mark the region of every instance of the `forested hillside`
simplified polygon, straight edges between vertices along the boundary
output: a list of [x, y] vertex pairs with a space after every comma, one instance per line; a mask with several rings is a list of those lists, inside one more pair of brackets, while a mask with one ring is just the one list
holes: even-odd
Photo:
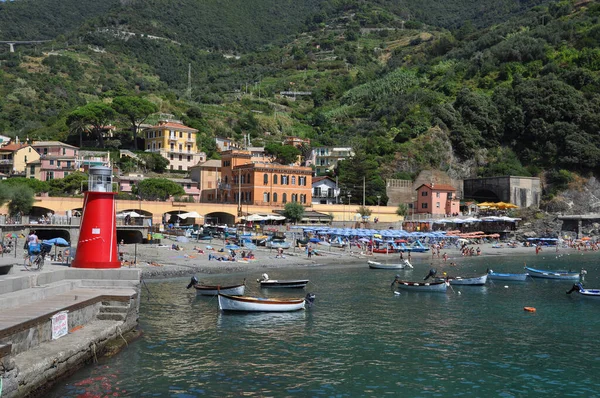
[[[600, 23], [600, 5], [594, 1], [553, 3], [524, 9], [538, 2], [505, 2], [426, 1], [417, 13], [417, 2], [376, 1], [252, 2], [203, 2], [208, 8], [193, 7], [199, 3], [185, 1], [168, 7], [162, 2], [123, 1], [104, 13], [100, 12], [48, 45], [17, 47], [17, 53], [0, 52], [0, 134], [62, 139], [77, 143], [76, 127], [66, 123], [70, 113], [87, 103], [102, 102], [109, 104], [117, 96], [140, 95], [156, 104], [160, 112], [170, 113], [200, 130], [199, 145], [214, 157], [214, 136], [240, 137], [249, 133], [254, 145], [280, 141], [283, 136], [294, 135], [311, 139], [312, 145], [352, 145], [358, 155], [335, 171], [345, 189], [352, 189], [365, 175], [373, 204], [377, 193], [384, 192], [384, 178], [410, 178], [425, 168], [441, 169], [456, 177], [484, 176], [504, 174], [546, 176], [547, 198], [580, 175], [596, 174], [600, 166]], [[117, 140], [106, 142], [114, 147], [132, 145], [127, 121], [113, 121], [122, 128]], [[293, 98], [279, 95], [280, 91], [309, 91], [312, 95]], [[17, 14], [6, 13], [0, 4], [0, 20]], [[185, 15], [205, 22], [186, 24]], [[256, 18], [247, 28], [244, 17]], [[188, 91], [188, 67], [191, 71], [191, 85]]]

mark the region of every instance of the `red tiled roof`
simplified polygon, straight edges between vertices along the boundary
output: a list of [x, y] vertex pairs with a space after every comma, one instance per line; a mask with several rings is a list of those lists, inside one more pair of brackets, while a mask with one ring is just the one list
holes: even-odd
[[29, 144], [20, 144], [12, 143], [14, 144], [9, 144], [0, 148], [1, 151], [6, 151], [13, 152], [24, 147], [29, 146]]
[[452, 185], [446, 184], [435, 184], [435, 182], [432, 186], [432, 184], [423, 184], [417, 188], [417, 190], [424, 186], [434, 191], [456, 191], [456, 187], [455, 189]]
[[172, 122], [165, 122], [151, 127], [148, 129], [153, 130], [173, 129], [180, 130], [186, 130], [197, 131], [199, 130], [184, 125], [180, 123]]

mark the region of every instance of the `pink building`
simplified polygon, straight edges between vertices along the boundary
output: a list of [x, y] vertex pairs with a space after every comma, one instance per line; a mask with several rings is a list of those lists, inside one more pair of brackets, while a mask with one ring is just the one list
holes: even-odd
[[435, 184], [422, 184], [417, 189], [417, 200], [414, 213], [438, 215], [451, 215], [459, 212], [460, 200], [455, 197], [456, 190], [453, 186], [445, 184]]
[[40, 157], [38, 161], [27, 163], [27, 178], [35, 178], [44, 181], [63, 178], [79, 169], [78, 159], [79, 155], [79, 148], [57, 141], [38, 141], [30, 145], [39, 153]]

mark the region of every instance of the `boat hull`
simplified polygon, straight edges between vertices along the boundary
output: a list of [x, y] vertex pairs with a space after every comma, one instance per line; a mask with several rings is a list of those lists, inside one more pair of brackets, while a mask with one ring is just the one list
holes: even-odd
[[488, 274], [488, 279], [491, 280], [512, 281], [525, 281], [528, 275], [527, 273], [518, 274], [514, 273], [499, 273], [491, 272], [489, 273]]
[[219, 309], [222, 311], [255, 312], [288, 312], [301, 310], [305, 309], [305, 298], [283, 299], [273, 299], [242, 296], [232, 296], [220, 294], [218, 295]]
[[548, 279], [567, 280], [580, 280], [580, 272], [572, 272], [564, 270], [551, 271], [549, 270], [541, 270], [525, 267], [531, 277], [538, 278]]
[[591, 298], [600, 299], [600, 289], [580, 289], [578, 292], [581, 296]]
[[412, 291], [435, 292], [446, 292], [447, 288], [446, 282], [414, 282], [397, 280], [396, 285], [399, 289], [403, 290]]
[[228, 295], [239, 296], [243, 296], [245, 291], [245, 284], [239, 285], [224, 286], [214, 285], [199, 285], [193, 286], [196, 290], [197, 295], [208, 296], [215, 296], [219, 294], [219, 293]]
[[392, 263], [388, 264], [372, 261], [368, 261], [369, 268], [372, 269], [403, 269], [407, 267], [413, 268], [407, 260], [405, 260], [400, 263]]
[[[452, 277], [448, 279], [449, 283], [452, 285], [461, 285], [466, 286], [464, 285], [478, 286], [485, 285], [487, 281], [488, 274], [476, 277]], [[440, 281], [444, 281], [441, 278]]]
[[268, 280], [266, 281], [259, 281], [261, 288], [294, 288], [298, 289], [305, 288], [309, 280]]

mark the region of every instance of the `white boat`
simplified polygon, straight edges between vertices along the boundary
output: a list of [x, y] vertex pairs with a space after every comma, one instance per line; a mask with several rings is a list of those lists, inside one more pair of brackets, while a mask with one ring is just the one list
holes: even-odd
[[198, 279], [194, 276], [187, 287], [188, 289], [194, 287], [198, 295], [207, 296], [215, 296], [220, 293], [229, 295], [242, 296], [245, 291], [245, 279], [242, 284], [236, 285], [203, 285], [199, 283]]
[[218, 294], [219, 310], [224, 311], [261, 312], [283, 312], [296, 311], [305, 309], [306, 299], [304, 298], [269, 298], [242, 296], [234, 296]]
[[494, 270], [489, 270], [488, 273], [488, 279], [494, 281], [492, 280], [514, 281], [525, 281], [526, 279], [529, 275], [528, 273], [499, 273], [492, 271]]
[[459, 277], [461, 276], [453, 277], [443, 278], [438, 278], [435, 280], [443, 281], [447, 280], [452, 285], [475, 285], [473, 286], [481, 285], [485, 285], [489, 274], [485, 274], [485, 275], [473, 277]]
[[308, 284], [309, 280], [304, 279], [290, 280], [270, 280], [268, 274], [264, 273], [266, 274], [262, 274], [262, 278], [257, 280], [260, 284], [261, 288], [304, 288]]
[[577, 280], [582, 279], [586, 272], [585, 270], [578, 271], [564, 270], [543, 270], [525, 267], [531, 277], [547, 279], [570, 280]]
[[417, 282], [407, 281], [395, 279], [391, 286], [395, 284], [399, 289], [413, 291], [436, 292], [446, 292], [448, 285], [447, 281], [422, 282]]
[[369, 268], [374, 269], [396, 269], [413, 268], [413, 267], [408, 260], [402, 260], [401, 259], [399, 263], [383, 263], [369, 260], [368, 262]]

